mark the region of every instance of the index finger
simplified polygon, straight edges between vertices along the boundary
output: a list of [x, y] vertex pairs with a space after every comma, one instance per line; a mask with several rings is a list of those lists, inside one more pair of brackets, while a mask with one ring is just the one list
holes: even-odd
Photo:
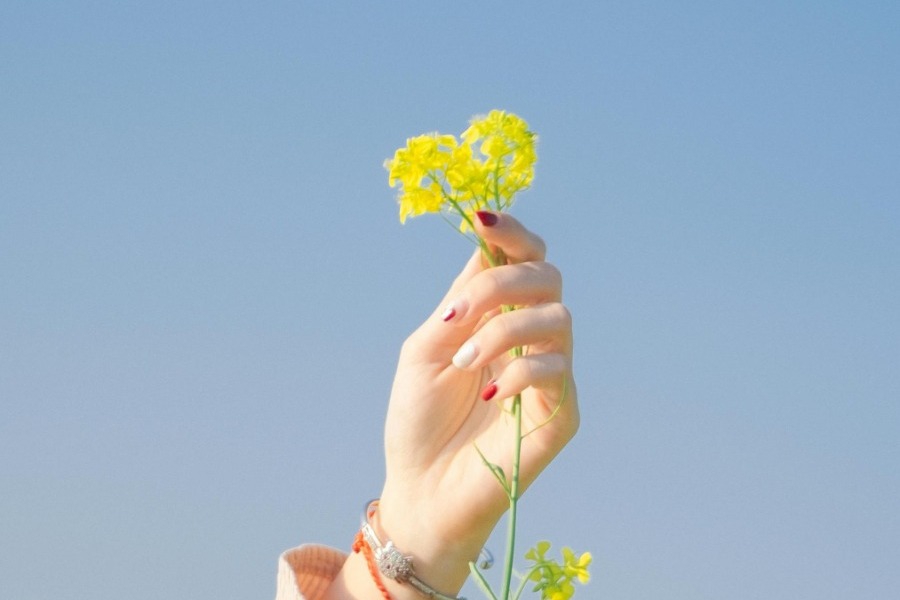
[[516, 219], [508, 214], [489, 211], [478, 211], [474, 221], [477, 234], [481, 237], [492, 251], [501, 250], [511, 263], [538, 261], [544, 261], [546, 254], [546, 245], [540, 237], [526, 228]]

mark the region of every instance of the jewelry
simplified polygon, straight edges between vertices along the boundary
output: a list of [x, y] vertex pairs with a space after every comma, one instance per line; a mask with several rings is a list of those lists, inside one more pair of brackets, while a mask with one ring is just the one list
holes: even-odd
[[[400, 583], [408, 583], [424, 596], [436, 600], [465, 600], [465, 598], [444, 595], [430, 587], [416, 576], [413, 566], [413, 557], [405, 555], [390, 541], [383, 545], [369, 521], [374, 514], [378, 504], [378, 499], [368, 502], [365, 506], [362, 518], [361, 532], [366, 542], [372, 549], [376, 563], [380, 572], [384, 575]], [[493, 557], [489, 551], [483, 549], [480, 555], [481, 561], [478, 565], [483, 569], [489, 568], [493, 563]]]

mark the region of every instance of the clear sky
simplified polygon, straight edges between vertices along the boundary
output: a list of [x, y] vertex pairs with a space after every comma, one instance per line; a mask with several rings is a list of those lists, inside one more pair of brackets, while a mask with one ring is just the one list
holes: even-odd
[[541, 136], [535, 186], [521, 197], [513, 213], [543, 236], [566, 279], [565, 293], [576, 322], [576, 369], [584, 420], [579, 436], [522, 501], [522, 541], [545, 539], [595, 553], [594, 579], [581, 599], [880, 599], [900, 597], [900, 102], [900, 2], [177, 2], [5, 0], [0, 6], [0, 597], [12, 599], [272, 598], [276, 558], [284, 548], [312, 540], [349, 548], [363, 502], [381, 491], [381, 423], [401, 341], [433, 308], [471, 248], [435, 217], [399, 224], [382, 163], [410, 135], [431, 131], [459, 133], [473, 115], [498, 107], [521, 114]]

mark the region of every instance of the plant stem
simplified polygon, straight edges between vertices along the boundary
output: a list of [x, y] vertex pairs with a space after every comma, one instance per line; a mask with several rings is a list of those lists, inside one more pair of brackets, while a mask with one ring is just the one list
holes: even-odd
[[[509, 600], [515, 552], [517, 513], [517, 506], [519, 495], [519, 472], [522, 438], [522, 425], [521, 394], [517, 394], [513, 401], [512, 410], [515, 426], [515, 433], [513, 466], [510, 484], [507, 544], [502, 586], [500, 596], [501, 600]], [[517, 346], [515, 353], [521, 356], [522, 349]]]
[[[519, 497], [519, 476], [522, 439], [522, 424], [521, 393], [514, 397], [511, 408], [515, 428], [512, 472], [506, 489], [509, 502], [507, 540], [501, 591], [499, 600], [509, 600], [510, 597], [516, 539], [517, 505]], [[491, 267], [495, 267], [506, 262], [506, 258], [499, 249], [496, 254], [490, 252], [483, 240], [478, 236], [483, 253]], [[510, 351], [514, 357], [523, 357], [523, 347], [517, 346]], [[501, 311], [506, 312], [516, 310], [513, 305], [503, 305]]]
[[533, 566], [531, 570], [524, 574], [521, 578], [520, 584], [514, 596], [512, 596], [512, 600], [519, 600], [527, 585], [529, 581], [533, 574], [540, 571], [544, 567], [544, 563], [538, 563]]

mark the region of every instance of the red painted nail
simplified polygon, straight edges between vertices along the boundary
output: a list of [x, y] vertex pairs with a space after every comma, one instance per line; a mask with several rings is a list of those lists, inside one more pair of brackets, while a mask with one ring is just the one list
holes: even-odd
[[442, 313], [441, 318], [445, 323], [451, 320], [456, 316], [457, 312], [454, 307], [450, 306]]
[[487, 227], [491, 227], [495, 225], [498, 221], [498, 216], [492, 212], [486, 211], [476, 211], [476, 215], [482, 224]]
[[495, 380], [491, 380], [487, 385], [481, 392], [481, 397], [484, 401], [488, 401], [492, 399], [496, 395], [498, 388]]

